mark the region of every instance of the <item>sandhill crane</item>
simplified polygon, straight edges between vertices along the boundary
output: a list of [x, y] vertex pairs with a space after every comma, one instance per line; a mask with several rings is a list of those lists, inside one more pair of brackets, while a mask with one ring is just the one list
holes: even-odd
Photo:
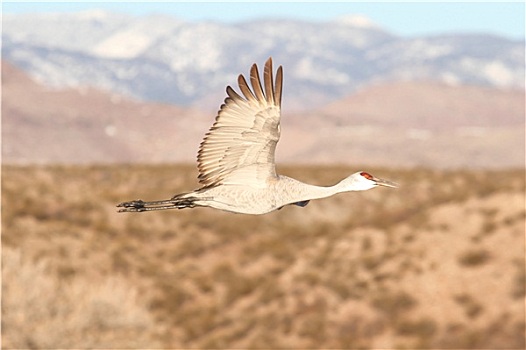
[[280, 123], [283, 71], [281, 66], [277, 69], [275, 83], [273, 77], [272, 61], [270, 57], [265, 64], [262, 87], [257, 64], [252, 65], [250, 72], [251, 89], [243, 75], [239, 75], [238, 84], [243, 97], [228, 86], [226, 92], [228, 96], [221, 107], [214, 123], [202, 141], [198, 153], [198, 178], [202, 187], [194, 191], [176, 195], [169, 200], [149, 201], [136, 200], [120, 203], [120, 212], [133, 212], [200, 207], [210, 207], [231, 212], [249, 214], [265, 214], [288, 205], [306, 206], [310, 200], [328, 197], [341, 192], [367, 190], [377, 186], [398, 187], [395, 183], [375, 177], [364, 171], [356, 172], [333, 186], [324, 187], [307, 184], [286, 176], [278, 175], [275, 170], [275, 149], [280, 136]]

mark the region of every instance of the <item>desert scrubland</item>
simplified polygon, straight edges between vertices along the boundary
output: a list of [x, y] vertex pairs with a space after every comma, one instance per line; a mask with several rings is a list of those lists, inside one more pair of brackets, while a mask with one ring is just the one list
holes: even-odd
[[[371, 168], [370, 173], [401, 183], [399, 189], [378, 188], [367, 192], [342, 194], [328, 199], [313, 201], [305, 208], [290, 206], [264, 216], [246, 216], [203, 208], [146, 213], [117, 213], [115, 204], [128, 199], [161, 199], [197, 187], [194, 165], [2, 166], [2, 347], [7, 348], [449, 348], [524, 348], [525, 256], [525, 183], [523, 170], [448, 170]], [[279, 172], [315, 184], [333, 184], [359, 167], [327, 166], [280, 166]]]

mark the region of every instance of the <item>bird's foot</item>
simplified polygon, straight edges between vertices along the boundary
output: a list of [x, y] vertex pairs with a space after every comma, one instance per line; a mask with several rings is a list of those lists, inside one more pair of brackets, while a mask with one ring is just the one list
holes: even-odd
[[146, 210], [145, 206], [145, 202], [141, 200], [132, 200], [134, 201], [123, 202], [117, 205], [117, 207], [123, 207], [123, 209], [120, 209], [119, 212], [141, 212]]
[[138, 212], [160, 210], [175, 209], [192, 208], [199, 205], [195, 203], [197, 199], [196, 197], [180, 197], [176, 196], [171, 199], [155, 201], [147, 201], [137, 200], [125, 202], [118, 204], [117, 207], [124, 208], [119, 210], [119, 212]]

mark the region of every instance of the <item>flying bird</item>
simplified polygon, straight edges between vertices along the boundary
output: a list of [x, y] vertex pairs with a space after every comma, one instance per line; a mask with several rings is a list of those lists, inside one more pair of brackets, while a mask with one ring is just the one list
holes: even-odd
[[134, 212], [201, 207], [210, 207], [231, 212], [247, 214], [265, 214], [288, 205], [306, 206], [310, 200], [328, 197], [342, 192], [367, 190], [378, 186], [397, 187], [396, 183], [378, 178], [364, 171], [356, 172], [334, 185], [325, 187], [307, 184], [286, 176], [277, 174], [275, 167], [275, 149], [280, 137], [280, 126], [283, 74], [282, 66], [277, 69], [275, 81], [273, 77], [272, 57], [265, 62], [262, 86], [257, 66], [253, 64], [250, 71], [250, 85], [242, 74], [238, 76], [239, 94], [228, 85], [226, 89], [227, 96], [221, 107], [214, 123], [202, 141], [197, 156], [199, 173], [198, 179], [202, 187], [191, 192], [178, 194], [167, 200], [151, 201], [134, 200], [118, 204], [119, 212]]

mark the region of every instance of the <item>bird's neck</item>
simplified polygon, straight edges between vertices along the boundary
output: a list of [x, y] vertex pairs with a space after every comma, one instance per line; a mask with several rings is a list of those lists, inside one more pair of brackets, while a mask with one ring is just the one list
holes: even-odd
[[349, 185], [349, 181], [348, 178], [345, 178], [333, 186], [331, 186], [335, 193], [341, 193], [345, 192], [354, 191]]
[[320, 186], [308, 184], [299, 181], [285, 176], [280, 176], [281, 180], [279, 184], [285, 187], [290, 196], [293, 201], [300, 201], [318, 199], [329, 197], [334, 195], [338, 193], [350, 191], [343, 180], [336, 184], [331, 186]]
[[317, 199], [326, 198], [334, 195], [340, 193], [352, 191], [359, 191], [359, 189], [354, 189], [350, 186], [347, 179], [344, 179], [334, 185], [330, 186], [324, 186], [308, 185], [308, 192], [310, 198], [304, 198], [307, 199]]
[[313, 197], [309, 199], [319, 199], [329, 197], [341, 192], [338, 186], [338, 184], [331, 186], [320, 186], [310, 185], [310, 195]]

